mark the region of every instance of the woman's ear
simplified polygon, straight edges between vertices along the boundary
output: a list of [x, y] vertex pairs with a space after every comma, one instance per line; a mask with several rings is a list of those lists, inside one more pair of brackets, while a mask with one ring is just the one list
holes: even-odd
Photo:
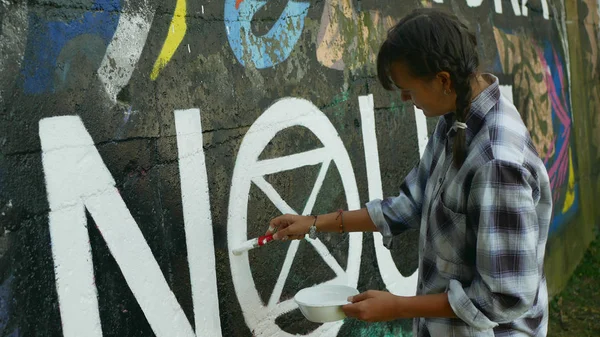
[[442, 90], [446, 93], [451, 93], [453, 90], [452, 82], [450, 74], [446, 71], [440, 71], [436, 76], [436, 80], [441, 84]]

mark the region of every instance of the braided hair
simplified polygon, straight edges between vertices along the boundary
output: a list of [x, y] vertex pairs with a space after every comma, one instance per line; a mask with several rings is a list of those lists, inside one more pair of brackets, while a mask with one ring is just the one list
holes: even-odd
[[[377, 59], [377, 68], [378, 78], [383, 87], [388, 90], [394, 90], [395, 86], [390, 76], [391, 63], [400, 61], [407, 65], [413, 76], [426, 80], [433, 80], [438, 73], [444, 71], [448, 72], [456, 94], [456, 110], [454, 114], [455, 121], [465, 122], [470, 110], [472, 93], [471, 82], [475, 77], [479, 66], [479, 58], [477, 52], [477, 43], [475, 35], [454, 15], [437, 9], [423, 8], [415, 10], [403, 18], [393, 27], [388, 32], [387, 38], [383, 43], [379, 51]], [[460, 167], [466, 158], [465, 129], [457, 129], [453, 149], [454, 164]]]

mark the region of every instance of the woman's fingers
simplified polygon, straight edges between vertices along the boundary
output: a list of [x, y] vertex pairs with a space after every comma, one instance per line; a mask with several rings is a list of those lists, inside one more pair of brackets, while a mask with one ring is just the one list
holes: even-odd
[[307, 217], [291, 214], [286, 214], [275, 218], [270, 221], [269, 227], [265, 235], [273, 234], [273, 239], [278, 240], [299, 240], [304, 238], [308, 230], [306, 222], [302, 220]]
[[286, 228], [290, 223], [290, 216], [289, 214], [285, 214], [272, 219], [270, 222], [269, 227], [265, 234], [265, 235], [269, 235], [274, 233], [280, 230], [281, 229]]

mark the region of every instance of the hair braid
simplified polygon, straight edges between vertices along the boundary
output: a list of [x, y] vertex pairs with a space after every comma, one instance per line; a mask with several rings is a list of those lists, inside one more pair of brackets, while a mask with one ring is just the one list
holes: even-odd
[[[456, 103], [455, 120], [463, 123], [466, 121], [471, 105], [472, 90], [470, 81], [471, 76], [466, 77], [460, 76], [452, 76], [452, 79], [456, 93]], [[453, 145], [453, 157], [455, 165], [459, 167], [463, 164], [466, 157], [466, 130], [458, 127]]]

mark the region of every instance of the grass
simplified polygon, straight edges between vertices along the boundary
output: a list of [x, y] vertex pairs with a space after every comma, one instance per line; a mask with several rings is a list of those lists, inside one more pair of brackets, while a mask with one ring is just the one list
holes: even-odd
[[559, 294], [554, 297], [550, 304], [550, 316], [548, 337], [564, 337], [568, 336], [587, 337], [596, 337], [600, 336], [600, 235], [593, 241], [584, 257], [571, 277], [565, 289]]

